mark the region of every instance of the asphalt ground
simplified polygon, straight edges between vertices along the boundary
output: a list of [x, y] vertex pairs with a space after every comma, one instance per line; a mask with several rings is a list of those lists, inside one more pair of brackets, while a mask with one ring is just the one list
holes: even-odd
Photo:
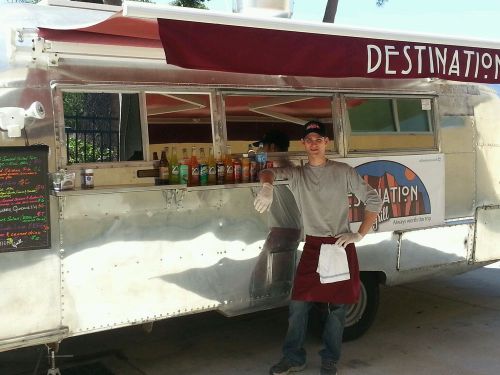
[[[339, 369], [339, 375], [435, 374], [440, 375], [500, 375], [500, 262], [486, 267], [454, 277], [443, 277], [395, 287], [382, 287], [381, 292], [381, 303], [378, 315], [372, 328], [361, 338], [343, 345], [343, 354]], [[62, 342], [59, 353], [58, 366], [62, 375], [147, 375], [208, 374], [212, 375], [241, 374], [267, 374], [270, 366], [280, 359], [280, 348], [287, 326], [287, 309], [281, 308], [233, 318], [226, 318], [214, 312], [199, 314], [156, 322], [151, 333], [147, 333], [140, 325], [67, 339]], [[38, 346], [0, 353], [0, 375], [47, 375], [46, 347]], [[320, 361], [317, 353], [321, 347], [318, 323], [312, 320], [307, 340], [308, 366], [301, 374], [318, 374]]]

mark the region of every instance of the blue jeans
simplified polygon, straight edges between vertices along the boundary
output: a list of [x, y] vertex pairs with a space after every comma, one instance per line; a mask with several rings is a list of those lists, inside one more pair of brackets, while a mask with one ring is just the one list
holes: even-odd
[[[303, 346], [306, 336], [309, 312], [314, 303], [307, 301], [290, 300], [289, 309], [289, 320], [288, 330], [282, 350], [284, 356], [294, 364], [301, 365], [306, 362], [306, 352]], [[330, 304], [328, 307], [328, 315], [323, 330], [322, 339], [324, 347], [319, 353], [323, 360], [331, 360], [336, 363], [340, 359], [342, 339], [346, 310], [345, 305], [336, 305]]]

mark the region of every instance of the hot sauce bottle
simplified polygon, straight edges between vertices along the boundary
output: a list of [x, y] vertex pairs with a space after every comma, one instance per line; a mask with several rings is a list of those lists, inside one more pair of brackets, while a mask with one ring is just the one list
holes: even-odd
[[198, 160], [196, 154], [196, 148], [197, 147], [193, 146], [191, 152], [191, 157], [189, 163], [191, 171], [190, 175], [189, 184], [191, 186], [196, 186], [200, 185], [200, 172]]

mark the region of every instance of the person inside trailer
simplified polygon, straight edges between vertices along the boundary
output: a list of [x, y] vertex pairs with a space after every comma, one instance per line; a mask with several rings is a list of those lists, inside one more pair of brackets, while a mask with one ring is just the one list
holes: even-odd
[[[263, 297], [281, 297], [290, 290], [295, 268], [296, 251], [300, 242], [302, 225], [300, 213], [293, 194], [287, 185], [277, 185], [273, 193], [273, 203], [269, 206], [268, 219], [269, 232], [252, 274], [250, 289], [251, 299], [262, 301]], [[273, 162], [282, 166], [293, 166], [286, 154], [290, 144], [289, 136], [281, 130], [273, 128], [267, 132], [260, 141], [253, 143], [254, 147], [262, 143], [265, 152], [283, 153]]]

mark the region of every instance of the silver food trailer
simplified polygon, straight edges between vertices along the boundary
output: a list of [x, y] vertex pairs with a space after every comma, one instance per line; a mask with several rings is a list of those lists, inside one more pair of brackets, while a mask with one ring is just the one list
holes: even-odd
[[[283, 211], [274, 213], [274, 221], [252, 208], [259, 182], [229, 183], [201, 186], [173, 181], [156, 186], [153, 154], [165, 151], [172, 165], [173, 148], [182, 165], [194, 146], [200, 159], [200, 148], [219, 157], [229, 152], [235, 160], [247, 153], [249, 144], [259, 140], [270, 128], [285, 131], [290, 137], [289, 153], [270, 153], [267, 158], [277, 162], [284, 156], [297, 165], [307, 159], [300, 142], [301, 126], [312, 117], [326, 122], [332, 139], [329, 157], [351, 164], [380, 194], [385, 204], [373, 231], [357, 246], [363, 285], [360, 302], [349, 309], [346, 338], [358, 337], [371, 325], [377, 310], [379, 284], [394, 285], [439, 275], [461, 273], [500, 259], [500, 98], [488, 83], [499, 83], [500, 47], [498, 43], [341, 28], [333, 25], [305, 23], [127, 2], [121, 7], [58, 1], [44, 5], [10, 4], [1, 7], [0, 110], [0, 287], [0, 350], [60, 342], [64, 338], [211, 310], [231, 316], [287, 304], [299, 249], [286, 240], [271, 245], [266, 239], [271, 227], [297, 230]], [[351, 201], [351, 226], [359, 225], [362, 206], [355, 197], [345, 197]], [[94, 188], [81, 188], [82, 172], [93, 178]]]

